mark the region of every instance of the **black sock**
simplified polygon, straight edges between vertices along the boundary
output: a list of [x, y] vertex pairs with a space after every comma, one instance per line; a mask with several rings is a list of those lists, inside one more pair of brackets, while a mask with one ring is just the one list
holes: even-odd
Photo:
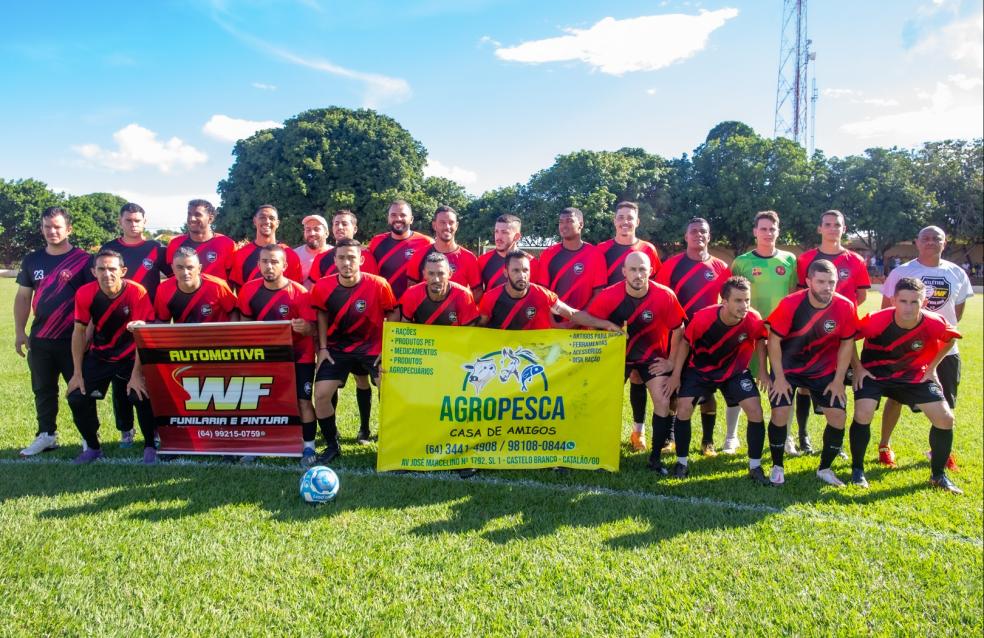
[[630, 382], [630, 389], [629, 396], [633, 417], [633, 423], [644, 423], [646, 410], [648, 390], [644, 384], [635, 384]]
[[688, 457], [692, 434], [691, 419], [684, 420], [677, 417], [675, 427], [675, 438], [676, 452], [678, 457]]
[[746, 438], [748, 445], [748, 458], [754, 460], [761, 459], [766, 435], [764, 421], [749, 421], [747, 425], [746, 434]]
[[713, 443], [713, 439], [716, 417], [716, 413], [701, 413], [702, 439], [702, 444], [709, 443]]
[[788, 434], [788, 427], [781, 427], [770, 421], [768, 427], [768, 435], [773, 466], [778, 466], [782, 467], [784, 463], [784, 450], [785, 444]]
[[819, 468], [821, 470], [830, 468], [834, 460], [842, 449], [844, 437], [844, 430], [835, 428], [828, 423], [824, 429], [823, 438], [823, 447], [821, 451], [821, 456]]
[[144, 448], [156, 448], [155, 442], [156, 422], [149, 399], [138, 399], [134, 401], [135, 395], [127, 401], [132, 403], [133, 407], [137, 413], [137, 419], [144, 441]]
[[340, 392], [336, 389], [337, 390], [333, 393], [331, 401], [333, 409], [337, 412], [338, 396], [338, 392]]
[[326, 444], [330, 446], [337, 442], [338, 433], [336, 423], [336, 416], [334, 414], [328, 417], [318, 419], [318, 423], [320, 427], [322, 434], [326, 441]]
[[317, 432], [317, 421], [312, 421], [308, 422], [302, 422], [302, 438], [303, 442], [312, 442], [315, 440]]
[[805, 395], [796, 393], [795, 398], [795, 405], [796, 419], [800, 438], [808, 434], [807, 426], [809, 417], [811, 410], [811, 396], [808, 394]]
[[[652, 420], [652, 442], [664, 441], [669, 433], [671, 422], [671, 416], [659, 416], [653, 413]], [[654, 444], [651, 449], [650, 460], [652, 463], [660, 458], [661, 447]]]
[[932, 455], [931, 462], [931, 470], [933, 478], [944, 474], [946, 463], [951, 453], [953, 440], [953, 429], [941, 429], [931, 426], [929, 434], [929, 441]]
[[360, 419], [360, 429], [368, 432], [369, 428], [371, 409], [372, 388], [366, 388], [364, 389], [356, 388], [356, 396]]
[[852, 465], [852, 469], [863, 470], [864, 462], [864, 456], [871, 437], [871, 431], [870, 424], [860, 424], [856, 420], [852, 422], [849, 433], [849, 441], [851, 453]]

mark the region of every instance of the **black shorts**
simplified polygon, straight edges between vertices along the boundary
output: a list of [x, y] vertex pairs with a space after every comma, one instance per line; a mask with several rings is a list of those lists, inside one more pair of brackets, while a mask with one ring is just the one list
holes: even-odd
[[295, 363], [296, 396], [300, 400], [309, 400], [312, 398], [313, 384], [313, 380], [315, 369], [315, 364], [313, 363]]
[[[834, 404], [835, 398], [830, 394], [823, 395], [824, 389], [835, 379], [833, 374], [818, 378], [809, 378], [793, 373], [787, 373], [785, 376], [787, 381], [794, 390], [803, 388], [809, 391], [815, 409], [831, 408], [846, 411], [846, 406]], [[777, 401], [770, 396], [770, 407], [786, 407], [792, 404], [791, 400], [781, 396]], [[770, 376], [774, 379], [774, 374], [770, 374]]]
[[87, 353], [83, 358], [82, 374], [87, 397], [98, 400], [105, 398], [110, 385], [115, 378], [128, 383], [131, 376], [134, 364], [134, 359], [118, 361], [108, 361], [102, 360]]
[[664, 377], [669, 377], [671, 373], [655, 374], [649, 373], [649, 367], [650, 363], [626, 363], [624, 370], [624, 377], [623, 381], [628, 380], [632, 371], [634, 370], [638, 372], [644, 384], [648, 384], [649, 381], [655, 378]]
[[720, 390], [725, 399], [727, 406], [732, 407], [749, 398], [759, 398], [759, 392], [749, 371], [745, 370], [723, 381], [719, 382], [708, 380], [692, 369], [689, 368], [683, 371], [680, 388], [677, 393], [677, 398], [686, 398], [691, 397], [695, 399], [694, 404], [698, 405], [710, 399], [714, 395], [715, 391]]
[[318, 366], [315, 381], [340, 381], [343, 387], [349, 374], [358, 375], [368, 375], [374, 385], [378, 379], [379, 371], [376, 355], [363, 355], [332, 350], [328, 351], [334, 364], [326, 359]]
[[944, 393], [940, 386], [934, 381], [920, 382], [906, 382], [886, 380], [876, 380], [872, 378], [865, 378], [861, 389], [854, 391], [855, 402], [862, 399], [871, 399], [880, 403], [882, 397], [893, 399], [899, 403], [913, 408], [917, 405], [944, 401]]
[[955, 408], [958, 388], [961, 377], [961, 361], [959, 353], [945, 356], [940, 362], [937, 367], [937, 374], [943, 394], [944, 398], [951, 409]]

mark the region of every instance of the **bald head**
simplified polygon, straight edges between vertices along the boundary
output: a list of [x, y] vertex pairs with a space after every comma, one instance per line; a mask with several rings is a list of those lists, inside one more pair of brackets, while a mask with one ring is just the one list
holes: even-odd
[[645, 294], [648, 290], [649, 284], [649, 278], [651, 271], [651, 262], [649, 257], [644, 253], [633, 251], [628, 254], [623, 262], [622, 273], [626, 281], [627, 291], [631, 294], [635, 293], [639, 295]]

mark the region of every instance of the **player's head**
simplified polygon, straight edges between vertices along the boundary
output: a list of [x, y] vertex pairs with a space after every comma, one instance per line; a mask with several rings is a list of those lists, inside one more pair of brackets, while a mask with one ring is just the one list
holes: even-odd
[[521, 221], [519, 217], [511, 214], [499, 215], [495, 222], [493, 236], [496, 251], [504, 255], [508, 252], [514, 250], [521, 237]]
[[201, 277], [202, 266], [198, 255], [194, 248], [190, 246], [182, 246], [176, 250], [172, 260], [172, 269], [177, 282], [187, 289], [193, 288], [197, 288]]
[[726, 280], [721, 289], [721, 295], [725, 312], [730, 315], [733, 319], [741, 320], [746, 316], [750, 308], [750, 304], [751, 286], [749, 280], [741, 276], [733, 276]]
[[354, 278], [359, 274], [362, 261], [362, 247], [359, 241], [349, 238], [337, 240], [334, 255], [334, 260], [336, 268], [341, 278], [348, 280]]
[[459, 226], [457, 212], [450, 206], [443, 205], [438, 207], [435, 211], [432, 223], [432, 229], [436, 238], [448, 243], [454, 241], [455, 236]]
[[124, 237], [133, 240], [142, 238], [146, 223], [145, 210], [138, 204], [130, 202], [123, 205], [119, 212], [119, 223]]
[[774, 247], [779, 234], [779, 216], [775, 211], [767, 210], [756, 214], [753, 224], [753, 234], [756, 240], [757, 245], [767, 247]]
[[946, 236], [944, 231], [940, 228], [936, 226], [928, 226], [920, 230], [916, 240], [916, 245], [921, 259], [934, 260], [941, 258], [946, 244]]
[[390, 230], [393, 234], [400, 236], [407, 234], [413, 221], [413, 216], [412, 209], [409, 203], [404, 200], [398, 200], [391, 202], [388, 208], [387, 219], [387, 223]]
[[424, 259], [423, 270], [423, 276], [427, 286], [428, 293], [435, 296], [439, 296], [444, 294], [448, 290], [451, 272], [448, 260], [444, 254], [437, 252], [432, 252]]
[[194, 234], [205, 233], [208, 231], [215, 219], [216, 213], [215, 207], [209, 202], [203, 199], [194, 199], [188, 202], [186, 222], [189, 232]]
[[710, 241], [710, 226], [706, 219], [698, 217], [694, 217], [687, 221], [685, 229], [685, 239], [688, 250], [705, 251]]
[[924, 283], [919, 278], [909, 277], [902, 277], [896, 284], [893, 297], [893, 303], [897, 318], [907, 322], [916, 319], [921, 309], [926, 304], [926, 291]]
[[274, 243], [265, 246], [261, 249], [259, 257], [259, 269], [264, 281], [273, 283], [281, 280], [285, 269], [287, 260], [284, 248], [278, 244]]
[[614, 225], [616, 235], [626, 238], [634, 238], [639, 224], [639, 209], [636, 203], [628, 201], [621, 201], [615, 206]]
[[71, 215], [66, 209], [56, 206], [46, 208], [42, 213], [41, 218], [41, 226], [42, 234], [47, 244], [52, 247], [64, 245], [67, 241], [72, 231]]
[[102, 249], [95, 256], [93, 260], [92, 274], [98, 282], [100, 287], [104, 292], [117, 291], [121, 287], [123, 279], [127, 271], [120, 253], [116, 251], [108, 249]]
[[833, 263], [825, 259], [820, 259], [811, 263], [808, 268], [806, 278], [807, 286], [810, 293], [818, 302], [825, 305], [830, 302], [835, 291], [838, 279], [837, 271]]
[[562, 240], [576, 240], [580, 238], [584, 224], [584, 217], [582, 211], [577, 208], [569, 207], [562, 210], [559, 215], [558, 222], [558, 231], [559, 235]]
[[272, 205], [268, 204], [263, 204], [254, 211], [253, 220], [253, 224], [256, 231], [256, 238], [262, 237], [268, 240], [273, 240], [280, 223], [278, 210]]
[[336, 211], [332, 219], [332, 235], [336, 243], [344, 239], [353, 239], [358, 230], [358, 220], [355, 214], [349, 208]]
[[530, 255], [523, 251], [518, 250], [514, 250], [507, 253], [505, 256], [504, 268], [506, 272], [508, 284], [514, 291], [524, 291], [528, 289], [530, 282], [530, 264], [531, 260]]
[[303, 234], [305, 243], [307, 247], [313, 250], [319, 250], [324, 247], [327, 239], [328, 228], [328, 224], [324, 217], [319, 214], [311, 214], [306, 216], [302, 220]]
[[831, 209], [824, 212], [821, 216], [818, 228], [818, 232], [824, 240], [840, 242], [843, 235], [846, 231], [846, 221], [844, 215], [838, 210]]
[[628, 254], [623, 262], [622, 271], [627, 286], [633, 290], [640, 292], [645, 292], [649, 286], [649, 279], [651, 272], [651, 261], [648, 255], [637, 251], [633, 251]]

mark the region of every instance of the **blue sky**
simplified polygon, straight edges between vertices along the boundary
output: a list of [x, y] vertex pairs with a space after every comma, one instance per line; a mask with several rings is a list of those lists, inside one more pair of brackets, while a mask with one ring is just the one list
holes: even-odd
[[[360, 2], [239, 0], [69, 3], [39, 1], [5, 7], [5, 38], [1, 44], [0, 178], [34, 177], [69, 193], [112, 191], [145, 205], [151, 227], [180, 225], [188, 198], [215, 198], [216, 183], [228, 173], [234, 140], [310, 108], [371, 106], [395, 118], [429, 150], [429, 173], [455, 178], [474, 193], [528, 179], [564, 152], [638, 146], [670, 158], [693, 150], [718, 121], [738, 119], [766, 135], [772, 135], [779, 53], [781, 1], [739, 2], [525, 2], [517, 0], [427, 0], [419, 2]], [[872, 146], [913, 146], [930, 139], [981, 137], [984, 114], [982, 91], [984, 25], [981, 2], [950, 0], [812, 0], [808, 26], [817, 56], [816, 146], [830, 155], [854, 154]]]

